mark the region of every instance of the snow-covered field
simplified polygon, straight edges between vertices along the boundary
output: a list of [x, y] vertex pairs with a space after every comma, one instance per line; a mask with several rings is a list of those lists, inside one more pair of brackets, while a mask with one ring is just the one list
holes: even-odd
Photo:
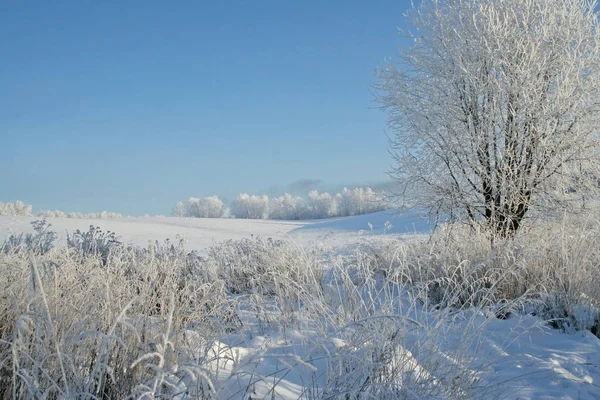
[[[287, 221], [265, 220], [158, 217], [134, 217], [118, 219], [87, 219], [49, 218], [52, 228], [63, 240], [67, 231], [72, 232], [78, 229], [85, 231], [91, 225], [99, 227], [104, 231], [116, 232], [125, 242], [140, 246], [147, 246], [149, 242], [160, 241], [167, 239], [175, 240], [178, 236], [184, 239], [188, 250], [203, 250], [225, 240], [247, 238], [251, 235], [281, 239], [289, 239], [304, 245], [327, 238], [328, 244], [337, 246], [355, 242], [359, 237], [384, 233], [395, 235], [402, 235], [426, 232], [429, 228], [427, 220], [414, 212], [409, 215], [399, 216], [390, 210], [373, 214], [324, 220], [302, 221]], [[13, 233], [32, 233], [31, 221], [42, 219], [38, 217], [10, 216], [0, 216], [0, 242]]]
[[[247, 328], [243, 333], [235, 332], [212, 344], [212, 349], [202, 348], [207, 344], [190, 330], [187, 336], [189, 351], [215, 355], [212, 367], [217, 370], [212, 383], [219, 399], [249, 399], [346, 398], [346, 394], [368, 399], [369, 391], [344, 392], [344, 388], [366, 386], [370, 376], [363, 374], [378, 368], [376, 356], [368, 352], [370, 340], [379, 335], [392, 344], [381, 357], [392, 355], [397, 359], [385, 362], [385, 368], [395, 367], [390, 373], [397, 376], [397, 395], [407, 399], [425, 398], [427, 391], [419, 392], [420, 382], [450, 387], [447, 398], [504, 399], [600, 399], [600, 340], [588, 331], [566, 333], [552, 328], [539, 318], [531, 315], [513, 315], [506, 319], [496, 319], [493, 310], [485, 308], [453, 312], [428, 309], [425, 304], [414, 303], [406, 293], [378, 293], [372, 304], [389, 304], [395, 315], [380, 315], [375, 318], [356, 317], [355, 321], [334, 331], [299, 321], [282, 324], [265, 324], [250, 307], [240, 307], [239, 315]], [[429, 224], [415, 214], [399, 217], [389, 211], [376, 214], [316, 221], [275, 221], [226, 219], [134, 218], [109, 220], [49, 219], [52, 229], [64, 237], [65, 231], [86, 230], [90, 224], [115, 232], [126, 242], [143, 246], [155, 240], [184, 237], [186, 249], [203, 251], [224, 240], [257, 236], [291, 240], [303, 247], [325, 245], [335, 248], [354, 245], [364, 240], [406, 239], [428, 232]], [[32, 217], [0, 217], [0, 241], [12, 234], [31, 231]], [[185, 377], [172, 384], [182, 388], [181, 399], [193, 394]], [[411, 322], [397, 325], [395, 317]], [[370, 339], [361, 343], [360, 332]], [[431, 398], [444, 398], [431, 391]], [[301, 319], [303, 312], [297, 312], [294, 317]], [[471, 391], [461, 391], [463, 387], [470, 387]], [[393, 331], [399, 326], [407, 330]], [[467, 379], [474, 383], [463, 385]], [[263, 313], [270, 313], [265, 306]]]

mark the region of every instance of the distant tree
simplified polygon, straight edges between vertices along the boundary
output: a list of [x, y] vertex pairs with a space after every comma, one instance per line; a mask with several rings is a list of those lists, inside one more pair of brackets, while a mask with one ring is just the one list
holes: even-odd
[[236, 218], [255, 219], [262, 219], [266, 217], [268, 208], [269, 200], [267, 196], [250, 195], [243, 193], [238, 195], [231, 205], [231, 211], [235, 216]]
[[371, 188], [367, 187], [368, 188], [356, 188], [351, 190], [344, 188], [342, 192], [337, 194], [335, 198], [337, 203], [338, 216], [350, 216], [366, 214], [384, 210], [387, 205], [380, 196], [377, 195]]
[[95, 218], [100, 219], [116, 219], [121, 218], [124, 216], [122, 214], [114, 212], [102, 211], [102, 212], [95, 214]]
[[344, 187], [341, 193], [336, 193], [335, 198], [337, 213], [338, 216], [352, 216], [351, 211], [353, 207], [351, 203], [352, 203], [352, 198], [350, 190]]
[[36, 214], [37, 217], [52, 218], [66, 218], [67, 214], [61, 211], [57, 210], [51, 211], [53, 210], [45, 210], [47, 211], [42, 211]]
[[227, 208], [222, 200], [217, 196], [208, 196], [210, 197], [198, 198], [190, 197], [186, 203], [178, 202], [172, 211], [171, 215], [178, 217], [209, 218], [223, 218], [227, 212]]
[[324, 218], [328, 218], [336, 215], [337, 211], [335, 197], [332, 197], [328, 192], [320, 193], [316, 190], [309, 192], [307, 205], [309, 218], [319, 219]]
[[408, 12], [414, 29], [412, 33], [413, 44], [408, 51], [401, 53], [398, 62], [378, 69], [378, 100], [389, 115], [389, 125], [394, 133], [391, 145], [396, 165], [391, 174], [403, 187], [401, 195], [407, 204], [426, 206], [433, 212], [451, 215], [484, 227], [503, 237], [515, 235], [530, 208], [546, 206], [556, 209], [575, 209], [587, 195], [598, 193], [599, 162], [600, 52], [600, 28], [595, 8], [597, 2], [590, 0], [424, 0]]
[[25, 205], [22, 201], [18, 200], [13, 203], [6, 203], [0, 202], [0, 215], [5, 216], [27, 216], [31, 215], [32, 207], [31, 205]]
[[219, 197], [215, 196], [208, 196], [210, 197], [199, 198], [201, 199], [190, 198], [188, 207], [189, 207], [188, 215], [193, 217], [200, 218], [221, 218], [225, 215], [226, 211], [226, 207], [223, 201]]
[[297, 220], [305, 218], [308, 215], [305, 201], [300, 197], [296, 197], [286, 193], [283, 196], [272, 198], [269, 203], [269, 219], [290, 220]]
[[183, 202], [178, 202], [173, 209], [171, 215], [177, 217], [186, 217], [186, 208]]
[[363, 213], [367, 214], [376, 212], [384, 210], [388, 207], [388, 204], [384, 197], [383, 193], [377, 193], [369, 187], [362, 189], [361, 198], [363, 202]]

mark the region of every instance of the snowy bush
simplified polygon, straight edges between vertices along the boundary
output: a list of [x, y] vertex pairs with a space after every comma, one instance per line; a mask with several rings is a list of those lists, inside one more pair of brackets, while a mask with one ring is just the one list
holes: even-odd
[[58, 238], [57, 234], [50, 229], [51, 225], [44, 219], [42, 220], [37, 220], [30, 222], [35, 233], [23, 234], [14, 234], [5, 239], [4, 244], [0, 247], [0, 251], [8, 254], [17, 252], [26, 253], [30, 251], [34, 254], [38, 255], [47, 253], [53, 248], [55, 240]]
[[121, 243], [114, 232], [108, 231], [104, 232], [99, 228], [91, 225], [87, 231], [82, 231], [78, 229], [71, 234], [67, 232], [67, 247], [73, 250], [81, 257], [100, 257], [104, 266], [107, 263], [110, 252], [121, 246]]
[[0, 202], [0, 216], [27, 216], [31, 215], [32, 206], [24, 204], [22, 201], [18, 200], [13, 203], [6, 203]]
[[[243, 193], [238, 195], [231, 205], [231, 213], [235, 218], [256, 219], [266, 218], [280, 220], [319, 219], [340, 216], [351, 216], [372, 213], [385, 210], [388, 205], [382, 194], [376, 193], [369, 187], [350, 190], [345, 187], [342, 193], [332, 195], [314, 190], [309, 193], [306, 199], [286, 193], [281, 196], [273, 198], [269, 201], [268, 196], [250, 195]], [[222, 200], [216, 196], [201, 198], [191, 198], [186, 202], [178, 202], [172, 210], [171, 215], [177, 217], [213, 218], [221, 218], [226, 216], [228, 211]]]
[[97, 254], [89, 253], [76, 253], [59, 248], [31, 259], [28, 252], [3, 253], [0, 260], [2, 293], [0, 301], [0, 398], [60, 398], [64, 397], [117, 398], [135, 397], [174, 398], [178, 391], [177, 382], [186, 382], [196, 398], [209, 398], [214, 391], [212, 381], [216, 376], [208, 369], [219, 354], [211, 351], [217, 329], [211, 319], [226, 319], [227, 302], [220, 302], [223, 297], [220, 283], [200, 280], [197, 276], [185, 275], [187, 260], [185, 252], [180, 247], [169, 253], [158, 253], [167, 248], [159, 247], [150, 251], [134, 251], [121, 247], [110, 253], [111, 261], [104, 267], [99, 266]]
[[61, 218], [84, 219], [116, 219], [123, 218], [122, 214], [114, 212], [103, 211], [98, 213], [91, 213], [71, 212], [67, 213], [57, 210], [46, 210], [34, 214], [38, 217], [49, 218]]
[[[600, 262], [600, 254], [596, 250], [600, 245], [600, 215], [596, 211], [586, 215], [564, 217], [563, 221], [530, 220], [515, 240], [508, 240], [497, 237], [491, 247], [489, 233], [482, 229], [474, 230], [463, 225], [451, 224], [441, 226], [427, 242], [416, 240], [408, 243], [386, 240], [370, 239], [364, 243], [363, 250], [372, 255], [381, 272], [389, 278], [410, 284], [421, 301], [440, 307], [463, 308], [487, 306], [496, 308], [496, 313], [503, 316], [521, 310], [527, 310], [552, 321], [555, 326], [567, 329], [588, 329], [600, 337], [600, 285], [597, 278]], [[506, 300], [519, 302], [518, 310], [512, 310], [500, 304]]]
[[174, 208], [172, 210], [171, 215], [175, 217], [188, 217], [189, 215], [188, 216], [186, 205], [182, 202], [178, 202]]
[[377, 195], [372, 189], [367, 187], [368, 188], [357, 188], [350, 190], [345, 187], [341, 193], [336, 194], [335, 198], [337, 205], [337, 216], [352, 216], [372, 213], [386, 209], [387, 205], [383, 200], [381, 196]]
[[300, 197], [295, 197], [287, 193], [282, 196], [271, 199], [269, 203], [269, 219], [280, 220], [297, 220], [302, 219], [308, 216], [308, 212], [305, 201]]
[[269, 201], [268, 197], [264, 195], [263, 196], [255, 195], [250, 195], [243, 193], [238, 195], [231, 205], [231, 211], [236, 218], [251, 219], [262, 219], [266, 217], [268, 209]]
[[97, 214], [97, 218], [102, 219], [116, 219], [121, 218], [124, 216], [120, 213], [103, 211]]
[[36, 214], [37, 217], [50, 218], [63, 218], [67, 217], [67, 214], [61, 211], [57, 210], [51, 211], [52, 210], [48, 210], [46, 211], [42, 211]]
[[337, 208], [335, 198], [328, 193], [320, 193], [316, 190], [314, 190], [309, 193], [307, 202], [308, 214], [309, 218], [314, 219], [320, 219], [327, 218], [335, 216], [337, 212]]
[[316, 255], [319, 251], [306, 252], [290, 243], [285, 241], [255, 237], [235, 241], [229, 240], [210, 249], [207, 260], [207, 265], [214, 265], [214, 269], [218, 271], [219, 278], [223, 279], [229, 292], [235, 294], [243, 293], [250, 294], [282, 294], [282, 289], [285, 285], [285, 296], [289, 296], [298, 291], [318, 287], [320, 283], [320, 267]]
[[172, 211], [171, 215], [178, 217], [209, 218], [221, 218], [225, 216], [227, 212], [227, 208], [222, 200], [217, 196], [208, 196], [210, 197], [198, 198], [190, 197], [186, 203], [178, 202]]
[[192, 198], [189, 199], [188, 204], [189, 209], [188, 214], [193, 217], [200, 218], [222, 218], [226, 212], [226, 208], [223, 202], [219, 197], [215, 196], [211, 196], [198, 199]]

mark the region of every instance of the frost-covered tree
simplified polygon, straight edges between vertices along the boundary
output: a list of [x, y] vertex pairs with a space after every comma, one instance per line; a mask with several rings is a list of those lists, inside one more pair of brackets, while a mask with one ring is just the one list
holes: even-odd
[[225, 215], [226, 211], [226, 207], [223, 201], [217, 196], [208, 196], [210, 197], [199, 198], [201, 199], [191, 198], [188, 201], [188, 216], [199, 218], [221, 218]]
[[290, 220], [297, 220], [305, 218], [307, 214], [306, 202], [300, 197], [293, 196], [287, 193], [286, 192], [283, 196], [272, 198], [269, 203], [269, 219]]
[[376, 212], [384, 210], [388, 207], [388, 204], [383, 193], [379, 194], [374, 191], [369, 187], [365, 188], [361, 188], [360, 197], [363, 202], [362, 209], [363, 213], [367, 214]]
[[171, 214], [175, 217], [186, 217], [186, 207], [183, 202], [178, 202], [173, 209]]
[[386, 208], [386, 204], [381, 197], [376, 194], [371, 188], [367, 187], [368, 188], [356, 188], [352, 190], [343, 187], [343, 192], [336, 194], [335, 200], [336, 199], [338, 214], [340, 216], [351, 216], [371, 213], [383, 210]]
[[209, 218], [223, 218], [227, 212], [227, 208], [222, 200], [217, 196], [208, 196], [210, 197], [198, 198], [190, 197], [187, 202], [188, 203], [178, 202], [173, 209], [171, 215], [178, 217]]
[[36, 214], [37, 217], [52, 218], [66, 218], [67, 214], [66, 213], [59, 210], [46, 210], [40, 212]]
[[337, 212], [337, 216], [351, 216], [352, 203], [352, 198], [350, 190], [344, 187], [342, 193], [336, 193], [335, 198]]
[[391, 144], [396, 166], [391, 175], [403, 185], [401, 195], [407, 204], [428, 206], [432, 211], [459, 217], [473, 224], [479, 224], [501, 236], [511, 236], [518, 230], [529, 209], [542, 206], [574, 208], [590, 193], [597, 192], [600, 173], [598, 158], [598, 141], [600, 89], [600, 28], [595, 10], [596, 2], [590, 0], [424, 0], [409, 11], [413, 44], [396, 62], [378, 70], [378, 100], [389, 115], [389, 125], [394, 133]]
[[319, 219], [332, 217], [336, 215], [337, 211], [335, 197], [332, 197], [328, 192], [320, 193], [316, 190], [312, 190], [308, 195], [308, 200], [307, 205], [309, 218]]
[[24, 204], [22, 201], [18, 200], [13, 203], [10, 202], [6, 203], [0, 202], [0, 216], [26, 216], [31, 215], [32, 207], [31, 205]]
[[231, 205], [231, 211], [235, 216], [236, 218], [255, 219], [262, 219], [266, 217], [269, 201], [268, 196], [250, 195], [243, 193], [238, 195]]
[[102, 212], [95, 214], [95, 218], [102, 219], [118, 219], [123, 217], [123, 215], [119, 213], [114, 212], [102, 211]]

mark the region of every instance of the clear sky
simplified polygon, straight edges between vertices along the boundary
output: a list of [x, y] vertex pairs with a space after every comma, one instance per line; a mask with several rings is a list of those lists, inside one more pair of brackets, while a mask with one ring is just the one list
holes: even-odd
[[285, 188], [297, 180], [318, 179], [330, 184], [358, 185], [385, 180], [391, 161], [387, 148], [384, 113], [376, 108], [370, 86], [375, 80], [373, 70], [405, 44], [396, 34], [410, 1], [308, 1], [304, 0], [208, 1], [127, 1], [107, 0], [33, 1], [0, 0], [0, 201], [24, 200], [38, 211], [49, 209], [89, 212], [108, 210], [132, 215], [167, 214], [176, 201], [215, 194], [230, 198], [239, 192], [262, 193], [274, 187]]

